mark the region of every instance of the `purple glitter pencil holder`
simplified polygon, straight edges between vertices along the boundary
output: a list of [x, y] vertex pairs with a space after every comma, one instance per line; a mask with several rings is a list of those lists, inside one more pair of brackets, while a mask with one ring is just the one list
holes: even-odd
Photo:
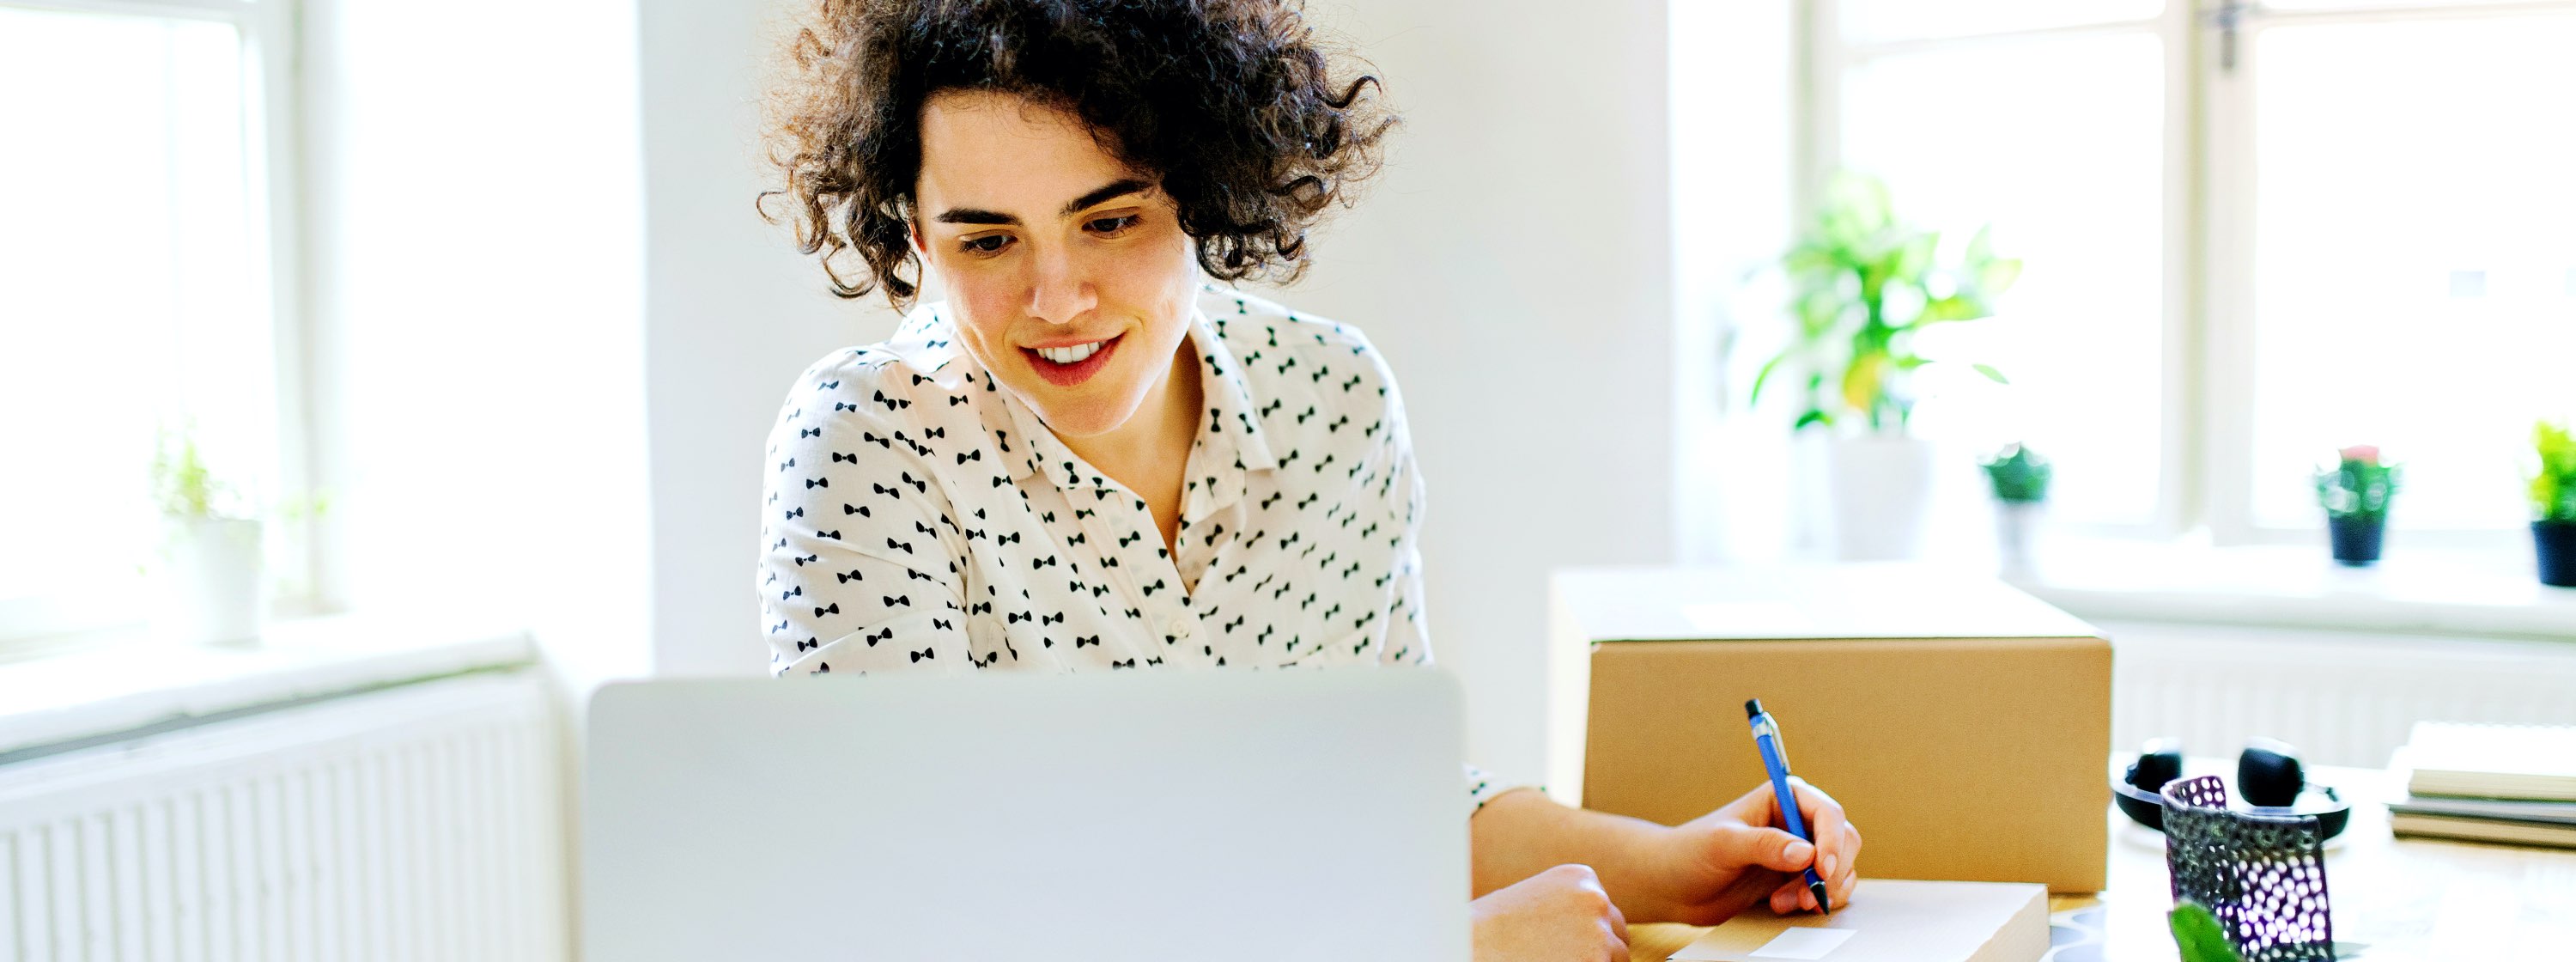
[[2223, 778], [2206, 776], [2168, 783], [2160, 792], [2173, 898], [2197, 901], [2214, 915], [2247, 962], [2303, 962], [2335, 959], [2322, 843], [2325, 837], [2316, 817], [2231, 810]]

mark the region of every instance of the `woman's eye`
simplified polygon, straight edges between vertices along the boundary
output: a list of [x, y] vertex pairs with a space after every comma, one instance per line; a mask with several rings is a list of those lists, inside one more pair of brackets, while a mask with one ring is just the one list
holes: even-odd
[[1094, 232], [1102, 234], [1113, 234], [1118, 233], [1136, 224], [1141, 218], [1136, 215], [1122, 215], [1124, 216], [1096, 218], [1088, 222], [1086, 226]]
[[961, 241], [961, 247], [965, 252], [985, 255], [996, 254], [1008, 246], [1009, 238], [1005, 235], [989, 235]]

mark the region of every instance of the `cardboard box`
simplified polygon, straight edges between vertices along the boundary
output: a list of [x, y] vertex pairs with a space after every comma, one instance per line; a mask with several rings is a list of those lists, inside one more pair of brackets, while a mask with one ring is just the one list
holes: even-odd
[[2104, 887], [2108, 793], [2101, 762], [2109, 753], [2111, 648], [2098, 630], [1998, 581], [1919, 565], [1865, 564], [1732, 569], [1596, 569], [1558, 572], [1552, 584], [1547, 787], [1559, 800], [1672, 825], [1704, 814], [1767, 780], [1741, 706], [1756, 697], [1776, 716], [1795, 773], [1837, 797], [1863, 834], [1862, 873], [1868, 877], [2040, 883], [2057, 892], [2094, 892]]

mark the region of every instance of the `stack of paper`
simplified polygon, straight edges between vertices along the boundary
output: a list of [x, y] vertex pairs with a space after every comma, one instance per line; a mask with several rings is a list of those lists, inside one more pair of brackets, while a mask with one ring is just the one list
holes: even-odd
[[1884, 880], [1866, 879], [1859, 883], [1849, 904], [1825, 915], [1803, 914], [1778, 917], [1761, 908], [1736, 916], [1669, 957], [1674, 962], [1775, 962], [1779, 960], [1823, 960], [1827, 962], [2035, 962], [2047, 952], [2050, 942], [2046, 888], [2037, 884]]
[[2576, 848], [2576, 728], [2422, 722], [2414, 728], [2408, 745], [2400, 750], [2394, 765], [2409, 770], [2407, 799], [2390, 804], [2392, 830], [2399, 834]]

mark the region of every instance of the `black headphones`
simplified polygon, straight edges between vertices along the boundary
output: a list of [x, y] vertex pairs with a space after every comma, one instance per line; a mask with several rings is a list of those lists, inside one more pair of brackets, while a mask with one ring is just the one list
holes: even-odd
[[[2252, 738], [2240, 754], [2234, 789], [2235, 795], [2259, 814], [2310, 816], [2317, 818], [2322, 838], [2332, 838], [2345, 830], [2351, 810], [2332, 787], [2307, 783], [2295, 748], [2272, 739]], [[2133, 821], [2161, 832], [2163, 811], [2160, 790], [2169, 782], [2182, 777], [2183, 747], [2179, 739], [2164, 738], [2148, 741], [2138, 757], [2112, 785], [2118, 807]]]

